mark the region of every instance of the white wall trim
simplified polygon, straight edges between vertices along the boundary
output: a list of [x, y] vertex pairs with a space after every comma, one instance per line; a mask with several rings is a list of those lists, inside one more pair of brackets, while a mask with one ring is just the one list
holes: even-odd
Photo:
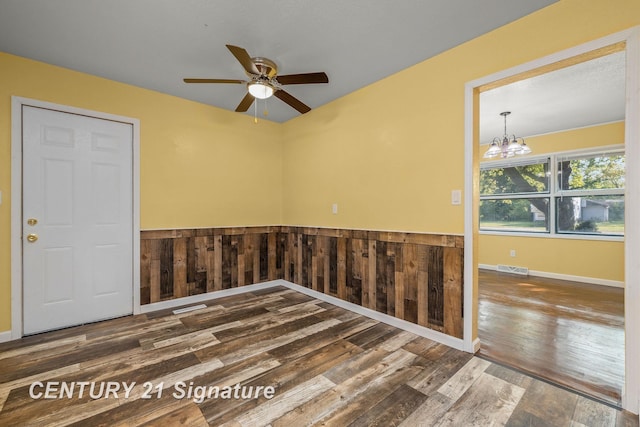
[[474, 134], [474, 93], [476, 88], [515, 75], [621, 42], [626, 42], [626, 87], [625, 140], [627, 176], [625, 219], [625, 383], [622, 393], [622, 407], [638, 415], [640, 406], [640, 364], [635, 363], [640, 357], [640, 311], [635, 306], [640, 299], [640, 265], [637, 261], [640, 256], [640, 224], [636, 220], [640, 215], [640, 27], [634, 27], [629, 29], [595, 40], [468, 82], [465, 86], [465, 133], [465, 234], [464, 275], [471, 283], [464, 290], [464, 338], [465, 348], [473, 348], [472, 336], [473, 319], [477, 319], [477, 279], [473, 279], [476, 266], [474, 262], [474, 221], [477, 215], [473, 205], [476, 178], [473, 171], [474, 154], [479, 148], [475, 147]]
[[258, 228], [279, 227], [302, 228], [311, 228], [329, 230], [339, 230], [370, 231], [384, 233], [402, 233], [424, 235], [434, 235], [438, 236], [442, 235], [453, 236], [464, 236], [462, 234], [447, 232], [429, 232], [421, 231], [399, 230], [380, 229], [370, 228], [362, 229], [364, 228], [342, 227], [332, 227], [326, 226], [304, 225], [278, 224], [264, 225], [246, 225], [207, 226], [187, 227], [155, 228], [142, 229], [141, 231], [169, 231], [180, 230], [203, 229], [245, 228], [255, 227]]
[[640, 256], [640, 224], [637, 220], [640, 215], [640, 27], [634, 27], [626, 37], [626, 91], [627, 95], [625, 117], [626, 179], [625, 218], [625, 348], [625, 384], [622, 394], [622, 407], [636, 414], [640, 413], [640, 366], [637, 362], [640, 358], [640, 312], [637, 308], [640, 297], [640, 264], [638, 260]]
[[463, 351], [463, 340], [445, 334], [389, 315], [348, 302], [332, 296], [283, 280], [282, 285], [296, 291], [324, 301], [356, 313], [384, 323], [429, 339], [459, 350]]
[[[446, 345], [459, 350], [463, 350], [463, 344], [462, 340], [401, 319], [360, 306], [340, 299], [293, 283], [285, 280], [280, 279], [271, 281], [201, 294], [193, 296], [144, 305], [141, 310], [144, 313], [184, 306], [238, 294], [280, 286], [296, 291], [356, 313]], [[476, 344], [479, 350], [479, 340]]]
[[133, 260], [133, 314], [140, 313], [140, 143], [140, 124], [138, 119], [41, 101], [16, 96], [12, 96], [11, 101], [11, 339], [20, 339], [23, 333], [22, 316], [23, 303], [22, 298], [22, 155], [22, 106], [30, 106], [131, 124], [133, 133], [132, 137], [133, 147], [132, 159], [133, 177], [133, 220], [132, 224], [133, 242], [132, 256]]
[[[606, 279], [597, 278], [573, 275], [549, 272], [534, 270], [529, 270], [529, 276], [541, 277], [562, 280], [578, 282], [620, 288], [624, 288], [624, 282]], [[497, 271], [497, 265], [478, 264], [478, 269], [484, 269], [493, 271]]]
[[13, 339], [11, 330], [7, 330], [9, 331], [4, 331], [0, 332], [0, 343], [11, 341]]
[[203, 302], [214, 299], [226, 297], [263, 289], [284, 285], [282, 280], [274, 280], [272, 281], [221, 290], [185, 297], [169, 300], [143, 305], [141, 308], [141, 313], [147, 313], [162, 310], [176, 308]]

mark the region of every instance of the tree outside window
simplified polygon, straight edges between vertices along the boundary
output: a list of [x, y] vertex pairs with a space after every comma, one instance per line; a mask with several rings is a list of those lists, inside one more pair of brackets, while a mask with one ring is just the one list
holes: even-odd
[[625, 172], [624, 151], [616, 151], [574, 155], [554, 155], [544, 158], [530, 159], [516, 163], [494, 162], [482, 165], [480, 176], [480, 230], [565, 234], [624, 235], [624, 188]]

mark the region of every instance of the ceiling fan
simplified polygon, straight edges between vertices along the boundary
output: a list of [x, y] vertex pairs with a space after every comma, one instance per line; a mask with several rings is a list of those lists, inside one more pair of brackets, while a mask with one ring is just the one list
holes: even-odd
[[251, 57], [244, 48], [231, 45], [226, 45], [243, 67], [250, 80], [197, 78], [185, 78], [184, 83], [216, 83], [247, 84], [248, 92], [237, 107], [235, 112], [246, 112], [255, 99], [266, 99], [273, 95], [303, 114], [312, 109], [284, 90], [282, 85], [321, 83], [328, 83], [328, 76], [323, 72], [283, 75], [277, 76], [277, 65], [269, 59], [261, 57]]

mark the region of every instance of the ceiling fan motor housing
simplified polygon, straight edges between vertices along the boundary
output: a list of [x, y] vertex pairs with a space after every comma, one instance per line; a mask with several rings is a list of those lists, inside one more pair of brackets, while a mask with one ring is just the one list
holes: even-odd
[[255, 57], [251, 59], [260, 73], [261, 76], [266, 76], [269, 80], [277, 75], [277, 65], [272, 61], [266, 58], [260, 57]]

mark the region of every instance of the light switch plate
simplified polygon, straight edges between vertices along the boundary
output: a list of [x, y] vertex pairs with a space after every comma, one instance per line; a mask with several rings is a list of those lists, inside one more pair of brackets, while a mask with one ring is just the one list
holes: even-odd
[[461, 190], [452, 190], [451, 195], [451, 204], [454, 205], [460, 205], [461, 203]]

